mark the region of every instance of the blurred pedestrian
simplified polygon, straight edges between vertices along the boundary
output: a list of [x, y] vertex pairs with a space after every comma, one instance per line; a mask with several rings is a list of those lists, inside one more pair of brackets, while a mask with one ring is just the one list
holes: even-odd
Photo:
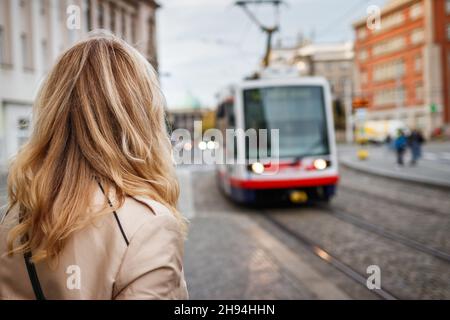
[[392, 138], [391, 134], [388, 133], [386, 137], [384, 142], [388, 150], [390, 151], [395, 149], [394, 144], [394, 142]]
[[35, 126], [30, 140], [19, 152], [11, 166], [8, 179], [8, 209], [0, 227], [0, 299], [146, 299], [187, 299], [187, 292], [183, 270], [184, 219], [176, 208], [179, 191], [171, 156], [171, 146], [164, 120], [164, 98], [159, 88], [157, 75], [150, 63], [136, 50], [118, 38], [104, 33], [99, 33], [73, 46], [62, 55], [41, 88], [34, 106]]
[[419, 130], [413, 130], [408, 138], [408, 144], [410, 148], [411, 152], [411, 163], [409, 163], [413, 166], [416, 165], [419, 158], [421, 157], [422, 153], [422, 144], [423, 144], [425, 140], [422, 134]]
[[403, 130], [399, 129], [398, 132], [397, 136], [394, 142], [395, 149], [396, 151], [397, 161], [397, 165], [399, 166], [403, 166], [404, 164], [404, 154], [406, 150], [407, 144], [407, 139], [405, 135]]

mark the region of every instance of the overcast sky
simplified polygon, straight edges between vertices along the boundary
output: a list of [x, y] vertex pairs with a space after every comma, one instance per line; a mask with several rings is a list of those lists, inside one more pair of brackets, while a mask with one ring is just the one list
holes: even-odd
[[[240, 8], [233, 6], [234, 0], [158, 0], [162, 7], [158, 13], [158, 34], [159, 56], [162, 86], [170, 108], [184, 107], [189, 96], [196, 96], [204, 106], [214, 106], [216, 102], [215, 94], [228, 84], [238, 81], [256, 69], [264, 52], [265, 36], [248, 18]], [[289, 5], [281, 7], [280, 14], [281, 29], [274, 40], [281, 39], [284, 44], [293, 43], [300, 32], [307, 37], [314, 37], [314, 42], [336, 42], [353, 40], [352, 22], [365, 15], [368, 5], [382, 5], [388, 0], [286, 0]], [[253, 7], [262, 22], [270, 25], [275, 20], [272, 7]]]

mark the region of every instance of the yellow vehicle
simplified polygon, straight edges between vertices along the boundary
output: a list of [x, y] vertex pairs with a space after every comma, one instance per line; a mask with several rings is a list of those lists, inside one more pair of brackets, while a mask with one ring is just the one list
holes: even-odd
[[406, 132], [409, 130], [406, 125], [403, 121], [397, 120], [368, 120], [370, 121], [365, 121], [356, 127], [355, 134], [355, 139], [357, 143], [367, 143], [365, 142], [381, 143], [387, 140], [388, 137], [394, 138], [399, 130], [400, 129]]

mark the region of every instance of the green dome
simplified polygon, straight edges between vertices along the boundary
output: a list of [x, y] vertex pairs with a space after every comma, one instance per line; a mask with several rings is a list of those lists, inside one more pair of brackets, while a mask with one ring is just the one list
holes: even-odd
[[201, 107], [201, 103], [199, 99], [194, 96], [190, 91], [189, 93], [187, 93], [182, 104], [183, 107], [187, 108], [196, 109], [200, 109]]

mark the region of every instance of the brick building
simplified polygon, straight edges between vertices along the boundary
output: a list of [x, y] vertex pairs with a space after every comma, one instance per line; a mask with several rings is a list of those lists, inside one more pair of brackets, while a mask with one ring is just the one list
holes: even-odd
[[450, 0], [390, 0], [381, 10], [381, 28], [368, 28], [366, 18], [356, 21], [353, 26], [356, 34], [355, 41], [355, 73], [354, 77], [355, 89], [354, 95], [368, 99], [367, 119], [378, 120], [401, 119], [411, 128], [420, 128], [428, 136], [438, 127], [450, 125]]

